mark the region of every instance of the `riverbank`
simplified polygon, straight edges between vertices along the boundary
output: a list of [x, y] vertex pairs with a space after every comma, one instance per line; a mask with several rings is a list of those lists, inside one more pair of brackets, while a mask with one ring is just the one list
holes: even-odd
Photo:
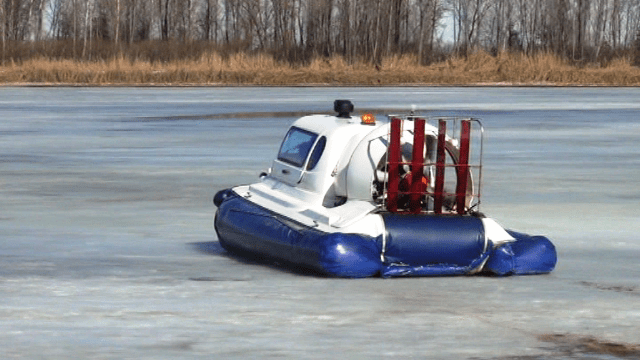
[[483, 51], [466, 56], [424, 66], [415, 56], [387, 57], [378, 65], [361, 62], [350, 64], [340, 57], [313, 60], [307, 65], [296, 66], [281, 62], [268, 55], [248, 55], [240, 53], [223, 57], [216, 53], [205, 55], [196, 60], [180, 60], [168, 62], [151, 62], [120, 57], [105, 61], [87, 61], [31, 59], [19, 63], [7, 62], [0, 66], [0, 85], [73, 85], [92, 86], [133, 85], [156, 86], [231, 86], [235, 85], [282, 86], [359, 86], [434, 85], [459, 86], [471, 85], [494, 86], [640, 86], [640, 68], [632, 66], [629, 60], [623, 58], [610, 61], [605, 65], [573, 65], [550, 54], [530, 56], [505, 52], [493, 57]]

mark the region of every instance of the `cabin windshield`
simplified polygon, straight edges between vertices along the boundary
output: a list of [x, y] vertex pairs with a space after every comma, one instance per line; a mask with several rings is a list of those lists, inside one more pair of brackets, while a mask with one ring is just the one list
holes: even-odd
[[317, 134], [295, 127], [291, 127], [291, 128], [285, 137], [281, 146], [278, 156], [278, 160], [282, 161], [291, 165], [298, 167], [302, 167], [310, 151], [318, 136]]

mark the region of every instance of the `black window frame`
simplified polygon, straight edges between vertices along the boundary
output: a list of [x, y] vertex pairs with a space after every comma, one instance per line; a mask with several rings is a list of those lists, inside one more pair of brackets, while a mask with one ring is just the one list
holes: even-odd
[[323, 154], [325, 149], [327, 140], [326, 136], [321, 136], [316, 142], [310, 155], [307, 163], [306, 170], [309, 171], [315, 169]]

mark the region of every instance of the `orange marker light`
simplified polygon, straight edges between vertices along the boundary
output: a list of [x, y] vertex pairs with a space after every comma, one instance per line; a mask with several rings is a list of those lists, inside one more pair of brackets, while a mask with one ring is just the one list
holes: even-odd
[[373, 114], [365, 114], [361, 116], [361, 124], [368, 125], [375, 125], [375, 118]]

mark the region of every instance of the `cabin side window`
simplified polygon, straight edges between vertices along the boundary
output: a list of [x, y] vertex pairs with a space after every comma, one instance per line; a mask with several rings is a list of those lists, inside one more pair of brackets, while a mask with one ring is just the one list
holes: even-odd
[[326, 145], [326, 137], [322, 136], [317, 142], [312, 152], [307, 165], [306, 170], [310, 171], [314, 169], [319, 161], [322, 155]]
[[314, 133], [295, 127], [291, 127], [284, 139], [278, 154], [278, 160], [282, 161], [291, 165], [298, 167], [302, 167], [318, 135]]

